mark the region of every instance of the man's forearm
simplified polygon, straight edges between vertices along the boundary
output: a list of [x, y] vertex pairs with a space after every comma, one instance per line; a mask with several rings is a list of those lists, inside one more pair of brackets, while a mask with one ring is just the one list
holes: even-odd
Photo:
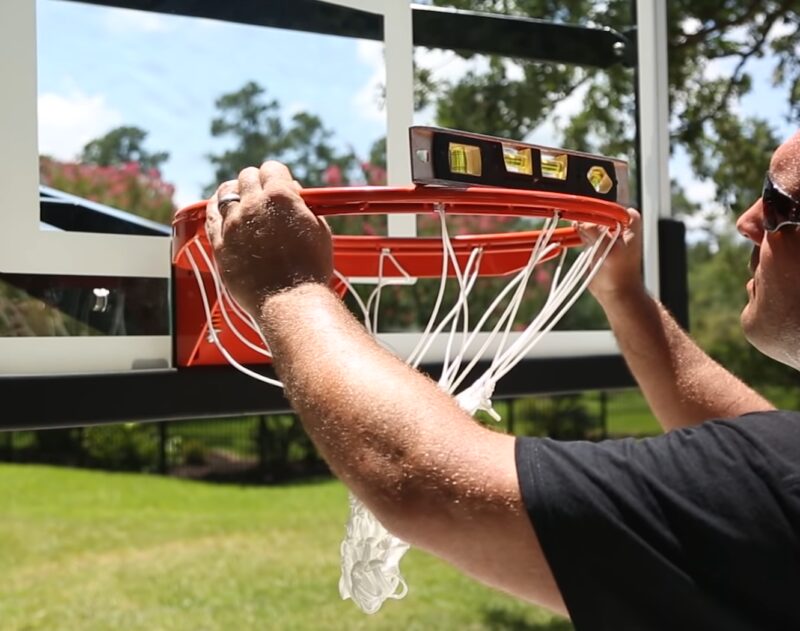
[[515, 437], [488, 429], [475, 422], [437, 384], [379, 346], [331, 291], [321, 285], [307, 284], [266, 299], [261, 310], [265, 333], [273, 351], [276, 370], [284, 383], [287, 396], [303, 421], [304, 427], [333, 470], [395, 536], [436, 555], [487, 584], [563, 613], [565, 607], [523, 505], [515, 463]]
[[207, 205], [206, 229], [227, 288], [238, 303], [259, 319], [286, 393], [311, 438], [332, 469], [394, 535], [435, 554], [486, 583], [559, 611], [565, 611], [560, 593], [536, 537], [522, 499], [516, 468], [514, 437], [481, 427], [432, 381], [378, 345], [327, 286], [333, 263], [331, 235], [326, 225], [306, 206], [288, 169], [280, 163], [266, 162], [258, 169], [242, 169], [236, 182], [224, 182]]
[[378, 346], [332, 292], [323, 286], [309, 284], [269, 298], [262, 308], [266, 336], [274, 355], [275, 367], [284, 384], [287, 396], [303, 420], [305, 428], [333, 470], [379, 517], [397, 509], [400, 501], [412, 497], [418, 507], [425, 503], [426, 488], [447, 489], [448, 485], [438, 478], [456, 472], [462, 482], [468, 482], [470, 455], [463, 453], [463, 443], [473, 433], [477, 443], [499, 439], [512, 440], [481, 427], [431, 380]]
[[604, 300], [604, 309], [626, 361], [655, 415], [665, 430], [696, 424], [711, 418], [730, 417], [757, 410], [773, 409], [770, 403], [702, 351], [660, 303], [655, 300], [643, 289]]

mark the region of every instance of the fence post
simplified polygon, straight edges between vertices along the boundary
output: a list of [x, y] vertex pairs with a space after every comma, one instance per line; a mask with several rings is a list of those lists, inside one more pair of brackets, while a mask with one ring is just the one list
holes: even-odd
[[77, 430], [77, 466], [83, 469], [86, 465], [86, 456], [84, 444], [85, 434], [85, 428], [80, 426]]
[[165, 475], [168, 473], [167, 452], [168, 431], [167, 426], [167, 422], [162, 421], [158, 423], [158, 471], [161, 475]]
[[259, 464], [258, 462], [260, 473], [262, 478], [265, 478], [267, 474], [267, 449], [268, 433], [266, 419], [265, 415], [258, 415], [258, 422], [257, 441]]
[[5, 432], [6, 442], [6, 457], [5, 459], [9, 462], [13, 462], [14, 455], [13, 444], [14, 432]]
[[608, 422], [607, 413], [608, 393], [605, 391], [600, 391], [600, 411], [602, 434], [602, 438], [605, 439], [608, 437]]

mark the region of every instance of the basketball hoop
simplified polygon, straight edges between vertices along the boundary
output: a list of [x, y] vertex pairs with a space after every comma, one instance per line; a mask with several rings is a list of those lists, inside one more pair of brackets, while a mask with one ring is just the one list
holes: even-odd
[[[531, 217], [592, 224], [612, 229], [619, 223], [627, 223], [627, 213], [616, 203], [587, 197], [549, 192], [480, 187], [454, 188], [431, 186], [417, 186], [408, 188], [371, 187], [306, 189], [301, 194], [313, 212], [321, 216], [400, 214], [484, 215], [499, 217]], [[333, 237], [335, 278], [333, 285], [341, 293], [346, 290], [342, 278], [366, 277], [379, 278], [438, 278], [444, 273], [452, 279], [476, 250], [481, 252], [480, 277], [506, 276], [522, 269], [528, 264], [533, 246], [544, 237], [541, 229], [519, 232], [458, 235], [449, 239], [455, 264], [445, 265], [448, 258], [441, 238], [417, 237], [403, 238], [366, 235]], [[245, 365], [269, 363], [269, 353], [253, 349], [251, 345], [263, 346], [260, 336], [248, 331], [241, 336], [233, 334], [227, 315], [238, 316], [240, 311], [214, 278], [211, 249], [204, 227], [206, 202], [202, 201], [179, 210], [173, 221], [174, 240], [173, 253], [178, 310], [178, 366], [219, 365], [227, 361], [213, 340], [214, 331], [218, 332], [222, 343], [238, 361]], [[566, 249], [580, 247], [583, 243], [574, 227], [561, 227], [548, 233], [548, 246], [537, 263], [559, 257]], [[205, 289], [206, 295], [216, 294], [223, 299], [210, 302], [211, 319], [203, 318], [202, 297], [197, 288]], [[195, 277], [195, 269], [204, 280], [201, 285]]]
[[[333, 236], [334, 275], [330, 285], [341, 297], [352, 296], [368, 331], [377, 337], [382, 289], [396, 279], [440, 278], [440, 284], [433, 310], [413, 350], [403, 359], [414, 368], [421, 366], [437, 338], [447, 339], [438, 384], [472, 415], [481, 409], [499, 421], [491, 401], [495, 385], [551, 330], [585, 290], [630, 218], [624, 207], [614, 202], [582, 195], [480, 186], [416, 186], [305, 189], [300, 195], [317, 216], [433, 213], [440, 220], [440, 237]], [[178, 331], [177, 359], [180, 366], [228, 363], [250, 376], [280, 388], [282, 384], [253, 370], [246, 365], [270, 363], [271, 355], [258, 325], [228, 294], [217, 271], [205, 228], [205, 201], [181, 209], [175, 216], [173, 262], [176, 283]], [[352, 598], [365, 613], [375, 613], [387, 598], [402, 598], [408, 590], [398, 566], [409, 545], [390, 534], [355, 496], [350, 495], [350, 516], [341, 549], [342, 571], [339, 586], [342, 598]], [[460, 215], [529, 218], [541, 222], [537, 229], [505, 233], [449, 235], [447, 218]], [[544, 304], [533, 319], [512, 334], [525, 293], [534, 276], [532, 270], [547, 260], [556, 264]], [[508, 281], [480, 316], [470, 321], [469, 298], [478, 277], [494, 277]], [[591, 244], [583, 244], [574, 223], [597, 226], [599, 237]], [[352, 278], [374, 278], [374, 287], [365, 300], [353, 286]], [[453, 304], [444, 305], [446, 282], [456, 283], [459, 293]], [[472, 374], [481, 359], [492, 354], [488, 368], [476, 378]], [[578, 253], [568, 262], [569, 250]]]

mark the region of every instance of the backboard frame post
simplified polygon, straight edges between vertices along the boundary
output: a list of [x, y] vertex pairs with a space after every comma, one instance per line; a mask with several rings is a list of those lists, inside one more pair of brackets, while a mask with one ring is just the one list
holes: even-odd
[[654, 295], [660, 297], [659, 249], [658, 219], [671, 217], [671, 197], [669, 171], [669, 117], [667, 59], [667, 23], [666, 0], [636, 0], [638, 65], [637, 70], [640, 151], [639, 170], [641, 212], [645, 218], [643, 226], [644, 250], [652, 254], [644, 259], [644, 272], [645, 284]]

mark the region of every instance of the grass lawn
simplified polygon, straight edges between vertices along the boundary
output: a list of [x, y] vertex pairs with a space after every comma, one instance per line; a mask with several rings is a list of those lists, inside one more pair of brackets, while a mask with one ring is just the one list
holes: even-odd
[[608, 433], [612, 436], [643, 435], [654, 435], [662, 432], [659, 424], [639, 390], [627, 390], [610, 393], [608, 397], [607, 417], [608, 421]]
[[535, 630], [564, 631], [572, 628], [567, 621], [482, 586], [419, 550], [411, 550], [401, 564], [411, 591], [404, 600], [387, 602], [379, 613], [369, 617], [338, 595], [339, 545], [348, 513], [345, 488], [334, 480], [280, 487], [245, 487], [219, 486], [157, 477], [18, 465], [0, 465], [0, 630], [41, 631], [306, 630]]

